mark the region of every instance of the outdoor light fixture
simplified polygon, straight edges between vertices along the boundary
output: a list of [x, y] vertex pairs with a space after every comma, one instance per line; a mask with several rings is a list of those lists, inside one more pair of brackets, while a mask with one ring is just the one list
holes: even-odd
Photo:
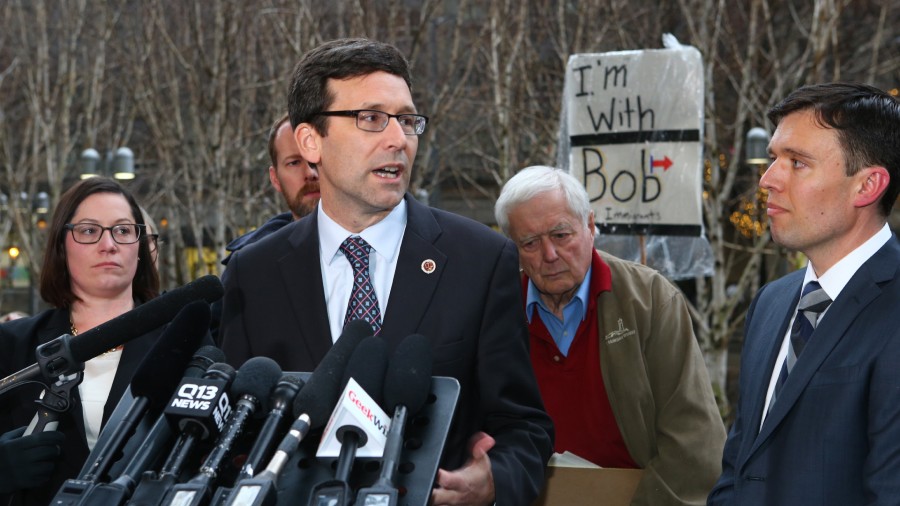
[[132, 150], [127, 147], [121, 147], [116, 150], [114, 154], [110, 151], [107, 156], [106, 161], [102, 160], [98, 151], [92, 148], [85, 149], [80, 156], [81, 173], [80, 178], [85, 179], [102, 175], [109, 175], [118, 180], [129, 180], [135, 178], [134, 159], [134, 154]]
[[767, 131], [759, 127], [754, 127], [749, 130], [746, 135], [745, 148], [745, 162], [749, 165], [768, 165], [770, 161], [768, 153], [768, 145], [770, 140], [770, 136]]

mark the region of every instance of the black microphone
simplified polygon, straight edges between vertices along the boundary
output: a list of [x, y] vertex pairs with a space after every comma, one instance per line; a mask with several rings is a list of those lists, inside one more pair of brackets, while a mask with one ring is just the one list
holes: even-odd
[[270, 457], [282, 424], [291, 413], [292, 404], [297, 394], [303, 387], [305, 383], [301, 378], [290, 374], [285, 374], [273, 390], [269, 400], [271, 408], [265, 421], [235, 481], [252, 478], [264, 460]]
[[116, 425], [105, 428], [88, 461], [82, 469], [77, 479], [67, 479], [54, 498], [54, 504], [78, 504], [102, 478], [117, 457], [123, 445], [132, 434], [148, 410], [161, 408], [178, 382], [183, 370], [209, 328], [209, 305], [199, 301], [190, 304], [180, 311], [176, 317], [157, 340], [137, 369], [131, 381], [131, 393], [133, 397], [127, 410]]
[[148, 410], [158, 410], [162, 408], [179, 382], [188, 364], [198, 347], [203, 337], [208, 333], [210, 318], [209, 304], [201, 301], [194, 301], [183, 308], [176, 316], [160, 336], [150, 351], [144, 358], [133, 376], [131, 383], [131, 391], [134, 398], [130, 407], [116, 427], [109, 427], [113, 431], [101, 448], [100, 444], [93, 450], [96, 455], [90, 466], [83, 468], [80, 479], [95, 482], [107, 471], [115, 456], [121, 449], [122, 445], [133, 433], [137, 424]]
[[354, 351], [364, 338], [372, 335], [371, 325], [363, 320], [354, 320], [346, 324], [341, 335], [316, 368], [308, 380], [306, 386], [300, 391], [295, 399], [293, 408], [294, 416], [298, 417], [302, 414], [307, 414], [310, 419], [311, 431], [324, 427], [339, 396], [343, 387], [342, 382], [347, 365]]
[[37, 363], [27, 367], [0, 380], [0, 394], [25, 382], [41, 379], [48, 385], [58, 378], [83, 370], [83, 362], [100, 355], [109, 350], [147, 333], [171, 321], [183, 307], [193, 301], [202, 300], [213, 302], [222, 297], [223, 289], [221, 282], [216, 276], [208, 275], [165, 293], [119, 316], [101, 324], [77, 336], [63, 335], [36, 348]]
[[[365, 446], [369, 440], [365, 430], [355, 425], [345, 424], [337, 429], [336, 436], [341, 445], [334, 479], [321, 482], [314, 487], [310, 497], [310, 506], [325, 504], [334, 506], [349, 505], [352, 500], [349, 478], [358, 448]], [[374, 336], [364, 338], [355, 350], [347, 366], [343, 383], [345, 386], [352, 377], [367, 394], [377, 403], [381, 397], [387, 365], [387, 347], [384, 339]]]
[[226, 392], [237, 374], [233, 367], [223, 362], [217, 362], [210, 366], [201, 378], [184, 378], [164, 412], [166, 422], [180, 431], [173, 447], [158, 473], [153, 471], [148, 471], [144, 473], [128, 504], [138, 506], [158, 506], [181, 474], [185, 462], [191, 453], [197, 442], [207, 439], [213, 432], [218, 433], [220, 425], [224, 425], [224, 416], [230, 413], [230, 402]]
[[184, 484], [175, 485], [162, 503], [174, 506], [198, 506], [206, 503], [210, 498], [218, 476], [219, 468], [236, 440], [241, 434], [247, 421], [254, 413], [267, 411], [268, 397], [281, 375], [281, 369], [275, 361], [267, 357], [259, 356], [247, 360], [240, 368], [232, 388], [232, 393], [237, 398], [236, 407], [197, 475]]
[[365, 337], [372, 334], [371, 325], [362, 320], [353, 320], [345, 326], [341, 335], [316, 368], [294, 400], [293, 409], [296, 419], [285, 436], [265, 469], [252, 478], [238, 481], [224, 504], [246, 506], [274, 505], [277, 501], [276, 483], [279, 475], [296, 450], [302, 440], [312, 428], [319, 428], [325, 425], [331, 410], [341, 392], [341, 382], [347, 365], [355, 349]]
[[[117, 506], [123, 504], [134, 493], [139, 477], [157, 461], [165, 447], [170, 443], [173, 436], [172, 428], [165, 414], [160, 414], [139, 447], [133, 451], [127, 465], [117, 478], [109, 483], [100, 483], [90, 490], [86, 500], [82, 504], [86, 505], [109, 506]], [[209, 367], [218, 362], [223, 362], [225, 358], [224, 353], [214, 346], [208, 345], [199, 348], [192, 358], [184, 372], [184, 379], [201, 377]]]
[[386, 406], [394, 412], [385, 445], [380, 476], [373, 485], [359, 490], [354, 505], [359, 506], [394, 506], [398, 504], [399, 494], [395, 484], [395, 479], [403, 444], [403, 437], [406, 421], [409, 414], [416, 414], [424, 405], [429, 395], [433, 362], [431, 354], [431, 345], [427, 338], [419, 334], [413, 334], [405, 338], [398, 346], [391, 358], [385, 379], [384, 398]]
[[[273, 389], [269, 399], [270, 410], [238, 474], [232, 483], [237, 484], [242, 480], [251, 479], [264, 460], [270, 456], [281, 428], [286, 420], [285, 415], [289, 413], [295, 396], [305, 383], [300, 377], [290, 374], [284, 374]], [[220, 486], [216, 491], [211, 502], [212, 505], [222, 504], [231, 492], [232, 487]]]

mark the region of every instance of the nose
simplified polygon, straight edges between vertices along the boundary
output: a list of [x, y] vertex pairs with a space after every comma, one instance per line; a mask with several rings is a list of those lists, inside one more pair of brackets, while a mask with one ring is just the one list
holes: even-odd
[[781, 180], [781, 171], [779, 167], [779, 162], [777, 159], [772, 162], [760, 178], [759, 187], [766, 190], [776, 190], [780, 184]]
[[117, 249], [118, 245], [113, 238], [113, 234], [112, 230], [104, 229], [103, 228], [99, 242], [100, 248], [104, 250]]
[[398, 118], [390, 118], [387, 126], [383, 132], [387, 141], [387, 146], [392, 149], [397, 150], [401, 150], [405, 149], [411, 137], [416, 137], [405, 134]]
[[305, 177], [306, 181], [316, 181], [319, 179], [317, 167], [307, 162], [305, 165], [306, 166]]
[[548, 238], [541, 237], [541, 249], [543, 258], [545, 262], [552, 262], [559, 258], [558, 257], [553, 241]]

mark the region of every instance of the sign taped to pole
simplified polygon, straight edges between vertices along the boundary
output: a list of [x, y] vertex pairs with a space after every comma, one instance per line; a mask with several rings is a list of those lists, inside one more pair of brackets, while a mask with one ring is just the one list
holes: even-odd
[[677, 49], [645, 50], [573, 55], [569, 58], [564, 90], [560, 139], [560, 165], [585, 184], [595, 213], [595, 219], [602, 233], [698, 236], [702, 234], [701, 190], [703, 170], [702, 148], [704, 112], [704, 81], [701, 55], [694, 47], [682, 46]]

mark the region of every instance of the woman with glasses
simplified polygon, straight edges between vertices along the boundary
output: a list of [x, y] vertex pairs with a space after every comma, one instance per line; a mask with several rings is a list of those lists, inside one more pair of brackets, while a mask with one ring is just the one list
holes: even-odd
[[[92, 178], [78, 182], [61, 196], [49, 226], [40, 279], [40, 296], [54, 308], [32, 316], [0, 325], [0, 376], [5, 377], [36, 362], [35, 348], [63, 334], [78, 335], [126, 312], [158, 295], [159, 280], [141, 210], [132, 195], [115, 181], [105, 178]], [[45, 388], [40, 384], [27, 384], [0, 395], [0, 488], [0, 493], [13, 496], [0, 498], [2, 504], [48, 504], [65, 480], [78, 474], [105, 423], [129, 384], [132, 374], [161, 331], [157, 329], [86, 362], [83, 380], [72, 392], [72, 407], [59, 415], [58, 430], [24, 436], [25, 429], [36, 415], [36, 402]]]

